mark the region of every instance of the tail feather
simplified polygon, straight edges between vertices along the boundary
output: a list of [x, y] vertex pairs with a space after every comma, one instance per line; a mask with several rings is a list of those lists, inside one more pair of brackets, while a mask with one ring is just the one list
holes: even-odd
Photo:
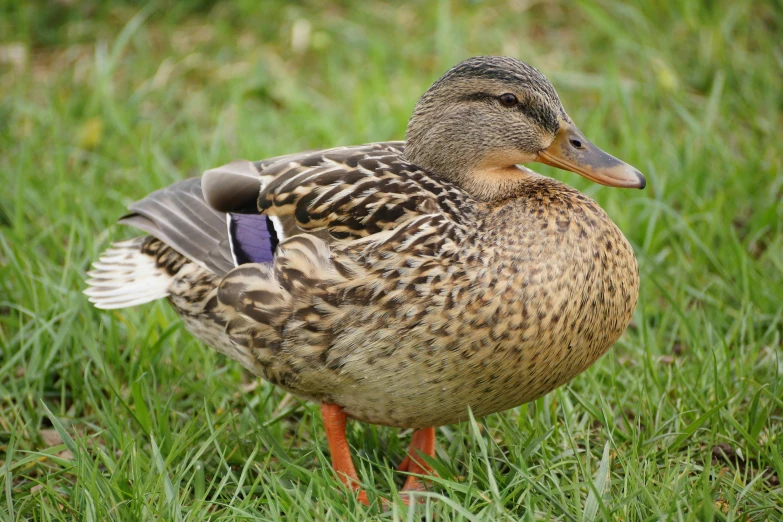
[[93, 269], [88, 274], [88, 288], [84, 292], [95, 307], [103, 309], [115, 309], [133, 306], [149, 302], [168, 296], [172, 275], [151, 256], [142, 250], [146, 237], [138, 237], [128, 240], [115, 243], [93, 265]]

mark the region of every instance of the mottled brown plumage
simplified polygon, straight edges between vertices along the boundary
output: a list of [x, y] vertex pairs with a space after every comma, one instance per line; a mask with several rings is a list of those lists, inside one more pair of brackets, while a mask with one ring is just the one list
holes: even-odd
[[[516, 165], [535, 160], [572, 170], [603, 184], [643, 188], [642, 174], [591, 145], [571, 122], [551, 85], [536, 69], [511, 58], [477, 57], [454, 67], [422, 96], [408, 126], [407, 142], [382, 143], [295, 154], [258, 162], [236, 162], [158, 192], [135, 204], [125, 221], [150, 233], [149, 238], [117, 244], [96, 266], [89, 293], [96, 305], [110, 308], [140, 301], [129, 291], [149, 274], [155, 275], [144, 296], [167, 295], [193, 334], [256, 374], [302, 397], [338, 406], [353, 419], [390, 426], [422, 428], [464, 421], [469, 406], [477, 417], [507, 409], [537, 398], [568, 381], [602, 356], [625, 330], [636, 303], [639, 283], [636, 259], [624, 235], [593, 200], [562, 183]], [[227, 213], [262, 213], [271, 217], [279, 241], [273, 262], [232, 265], [232, 239], [222, 226]]]

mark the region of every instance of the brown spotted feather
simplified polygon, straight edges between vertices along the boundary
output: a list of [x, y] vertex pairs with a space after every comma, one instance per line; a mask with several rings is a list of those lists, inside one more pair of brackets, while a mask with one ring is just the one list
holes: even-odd
[[333, 239], [361, 238], [391, 229], [417, 216], [438, 213], [453, 220], [464, 219], [469, 196], [447, 181], [437, 179], [404, 159], [397, 151], [381, 150], [370, 152], [344, 149], [314, 153], [295, 162], [277, 164], [258, 173], [272, 180], [262, 189], [258, 201], [258, 210], [267, 214], [294, 220], [297, 228], [304, 231], [327, 230]]

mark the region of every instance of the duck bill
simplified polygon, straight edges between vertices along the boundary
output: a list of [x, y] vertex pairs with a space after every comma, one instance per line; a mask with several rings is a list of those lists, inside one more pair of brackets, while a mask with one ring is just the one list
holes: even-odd
[[538, 153], [536, 161], [545, 164], [576, 173], [592, 181], [606, 186], [643, 189], [646, 185], [645, 177], [635, 168], [603, 151], [588, 140], [576, 126], [571, 123], [562, 123], [559, 131], [553, 143], [547, 148]]

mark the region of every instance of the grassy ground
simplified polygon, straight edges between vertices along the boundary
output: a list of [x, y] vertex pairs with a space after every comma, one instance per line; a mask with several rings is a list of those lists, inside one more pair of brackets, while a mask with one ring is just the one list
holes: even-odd
[[[0, 520], [278, 519], [287, 513], [290, 520], [436, 519], [441, 520], [783, 520], [783, 346], [783, 163], [779, 133], [783, 123], [781, 8], [750, 0], [645, 2], [631, 6], [609, 0], [539, 3], [531, 2], [414, 3], [402, 8], [379, 2], [263, 6], [250, 1], [192, 4], [162, 0], [144, 7], [95, 0], [29, 3], [0, 0], [0, 257]], [[428, 504], [409, 512], [400, 504], [386, 514], [364, 508], [337, 490], [316, 407], [287, 397], [191, 339], [165, 303], [108, 313], [93, 309], [82, 294], [84, 271], [109, 241], [132, 233], [111, 225], [130, 202], [172, 182], [239, 157], [255, 159], [303, 149], [401, 138], [416, 97], [449, 66], [474, 54], [508, 54], [533, 63], [552, 79], [571, 115], [592, 140], [649, 175], [646, 192], [601, 188], [571, 174], [541, 169], [586, 191], [600, 202], [631, 240], [640, 261], [642, 289], [632, 326], [608, 355], [569, 385], [532, 404], [477, 421], [438, 429], [439, 477]], [[399, 489], [402, 477], [389, 469], [402, 458], [410, 433], [353, 423], [348, 438], [360, 456], [360, 474], [372, 493]]]

